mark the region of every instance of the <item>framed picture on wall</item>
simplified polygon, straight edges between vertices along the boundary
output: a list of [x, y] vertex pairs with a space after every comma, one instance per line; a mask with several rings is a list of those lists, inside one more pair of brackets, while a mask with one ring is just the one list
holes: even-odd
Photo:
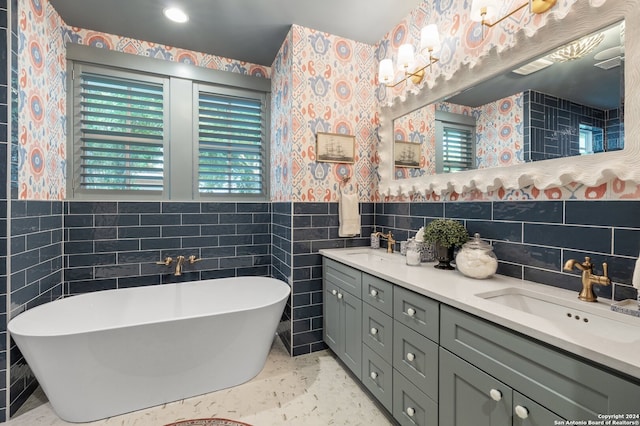
[[316, 157], [318, 162], [352, 163], [354, 163], [355, 151], [355, 136], [340, 134], [318, 132], [316, 136]]
[[394, 162], [396, 167], [420, 168], [421, 149], [421, 145], [419, 143], [415, 143], [403, 141], [395, 141], [394, 146]]

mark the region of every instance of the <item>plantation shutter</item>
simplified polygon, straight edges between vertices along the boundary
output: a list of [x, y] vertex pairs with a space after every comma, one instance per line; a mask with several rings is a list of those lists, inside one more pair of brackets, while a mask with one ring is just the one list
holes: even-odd
[[78, 91], [79, 95], [79, 121], [74, 128], [79, 134], [76, 164], [79, 169], [77, 186], [82, 190], [143, 191], [161, 192], [164, 188], [165, 100], [165, 92], [163, 80], [146, 76], [115, 72], [107, 74], [90, 72], [80, 66], [80, 75], [74, 79], [80, 86]]
[[200, 194], [247, 194], [264, 195], [266, 191], [265, 182], [266, 178], [265, 167], [265, 129], [266, 125], [265, 102], [262, 95], [247, 93], [243, 96], [221, 94], [198, 90], [198, 168], [197, 179]]
[[443, 172], [452, 172], [472, 169], [474, 165], [474, 154], [475, 148], [473, 138], [473, 130], [466, 127], [460, 126], [453, 126], [446, 123], [443, 126], [443, 137], [442, 141], [443, 149]]

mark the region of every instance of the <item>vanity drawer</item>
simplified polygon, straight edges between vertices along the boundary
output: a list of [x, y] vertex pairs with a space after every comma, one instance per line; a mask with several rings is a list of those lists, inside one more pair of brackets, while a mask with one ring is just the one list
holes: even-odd
[[396, 369], [434, 401], [438, 401], [438, 345], [425, 337], [400, 323], [396, 321], [394, 324], [393, 367]]
[[438, 405], [397, 371], [393, 370], [393, 417], [400, 425], [407, 426], [438, 426]]
[[389, 363], [391, 363], [392, 356], [393, 336], [393, 322], [392, 318], [365, 303], [363, 306], [363, 331], [362, 329], [363, 342]]
[[333, 260], [325, 257], [323, 264], [323, 278], [355, 296], [359, 299], [361, 298], [362, 280], [362, 272]]
[[394, 287], [394, 319], [423, 335], [437, 343], [439, 339], [439, 303], [433, 300], [398, 286]]
[[597, 419], [598, 414], [610, 414], [637, 413], [640, 384], [612, 374], [578, 359], [521, 335], [507, 330], [476, 317], [443, 305], [441, 312], [441, 345], [477, 367], [513, 388], [523, 392], [530, 398], [563, 418], [570, 419]]
[[362, 369], [362, 381], [365, 386], [382, 404], [389, 412], [392, 412], [392, 397], [393, 371], [391, 365], [364, 344], [362, 352], [363, 356]]
[[375, 307], [389, 316], [393, 316], [393, 284], [376, 277], [363, 273], [362, 276], [362, 300]]

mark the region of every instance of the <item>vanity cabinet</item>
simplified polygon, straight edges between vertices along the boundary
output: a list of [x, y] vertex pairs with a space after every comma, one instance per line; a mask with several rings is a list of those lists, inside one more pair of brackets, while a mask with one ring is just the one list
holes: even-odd
[[597, 420], [600, 414], [638, 414], [640, 387], [637, 381], [583, 360], [576, 356], [493, 323], [325, 257], [323, 265], [324, 279], [324, 337], [327, 344], [370, 392], [393, 416], [400, 425], [438, 426], [496, 425], [505, 426], [544, 426], [558, 424], [563, 420]]
[[325, 343], [330, 347], [350, 370], [360, 379], [362, 368], [362, 303], [361, 298], [362, 272], [329, 259], [324, 259], [323, 266], [324, 287], [323, 320], [323, 334]]
[[543, 426], [552, 425], [563, 419], [545, 408], [515, 391], [505, 384], [444, 349], [440, 347], [440, 397], [439, 410], [440, 424], [444, 425], [457, 426], [475, 425], [480, 426]]
[[[640, 386], [624, 378], [587, 363], [556, 349], [535, 341], [482, 319], [447, 306], [442, 306], [441, 312], [440, 357], [440, 412], [442, 424], [465, 424], [452, 422], [457, 417], [465, 415], [475, 407], [477, 411], [474, 418], [490, 424], [493, 417], [497, 418], [505, 412], [518, 420], [518, 412], [525, 413], [518, 406], [526, 408], [529, 413], [527, 424], [554, 424], [547, 419], [586, 420], [598, 420], [598, 414], [613, 414], [638, 413]], [[493, 389], [500, 391], [503, 399], [497, 404], [491, 400], [496, 394]]]

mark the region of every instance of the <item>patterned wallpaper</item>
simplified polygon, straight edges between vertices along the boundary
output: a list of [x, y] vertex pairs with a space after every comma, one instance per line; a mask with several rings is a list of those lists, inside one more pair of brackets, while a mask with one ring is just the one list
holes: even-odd
[[[521, 28], [530, 33], [542, 27], [552, 14], [562, 19], [576, 0], [560, 0], [552, 12], [542, 15], [531, 15], [523, 11], [485, 33], [483, 40], [479, 24], [469, 21], [470, 1], [458, 2], [451, 1], [423, 2], [376, 45], [372, 46], [294, 25], [274, 62], [274, 69], [229, 59], [111, 35], [67, 27], [47, 0], [19, 0], [19, 199], [64, 199], [66, 183], [66, 77], [64, 43], [77, 43], [241, 73], [273, 78], [274, 107], [271, 179], [274, 201], [335, 201], [339, 193], [339, 186], [345, 176], [353, 177], [350, 184], [357, 186], [361, 201], [381, 201], [377, 189], [377, 131], [379, 106], [404, 95], [404, 89], [391, 90], [376, 84], [377, 64], [380, 59], [393, 56], [402, 42], [418, 39], [420, 28], [428, 23], [437, 23], [442, 39], [440, 61], [422, 84], [432, 85], [438, 76], [450, 76], [464, 64], [474, 65], [482, 54], [493, 48], [502, 50], [514, 44], [515, 35]], [[561, 199], [640, 198], [640, 185], [615, 180], [594, 188], [573, 184], [543, 191], [533, 188], [485, 193], [430, 195], [427, 200], [520, 199]], [[317, 131], [350, 134], [356, 136], [356, 160], [354, 164], [321, 163], [315, 162], [315, 136]], [[507, 159], [506, 152], [497, 149], [493, 156], [498, 161]], [[504, 2], [503, 10], [509, 10], [520, 1]]]
[[[375, 75], [377, 64], [374, 57], [372, 46], [299, 26], [293, 25], [285, 43], [289, 47], [281, 49], [274, 63], [277, 72], [283, 71], [287, 76], [274, 78], [275, 97], [291, 93], [290, 120], [282, 118], [281, 110], [276, 112], [277, 119], [285, 125], [274, 139], [276, 146], [271, 148], [274, 155], [272, 159], [272, 182], [276, 182], [272, 199], [278, 201], [287, 201], [287, 193], [296, 202], [337, 201], [340, 186], [346, 176], [352, 178], [348, 185], [357, 187], [361, 201], [371, 200], [376, 190], [376, 152], [377, 104], [375, 98]], [[316, 132], [337, 133], [356, 136], [355, 164], [316, 162]], [[288, 80], [292, 86], [284, 88], [281, 80]], [[291, 55], [290, 63], [287, 55]]]

